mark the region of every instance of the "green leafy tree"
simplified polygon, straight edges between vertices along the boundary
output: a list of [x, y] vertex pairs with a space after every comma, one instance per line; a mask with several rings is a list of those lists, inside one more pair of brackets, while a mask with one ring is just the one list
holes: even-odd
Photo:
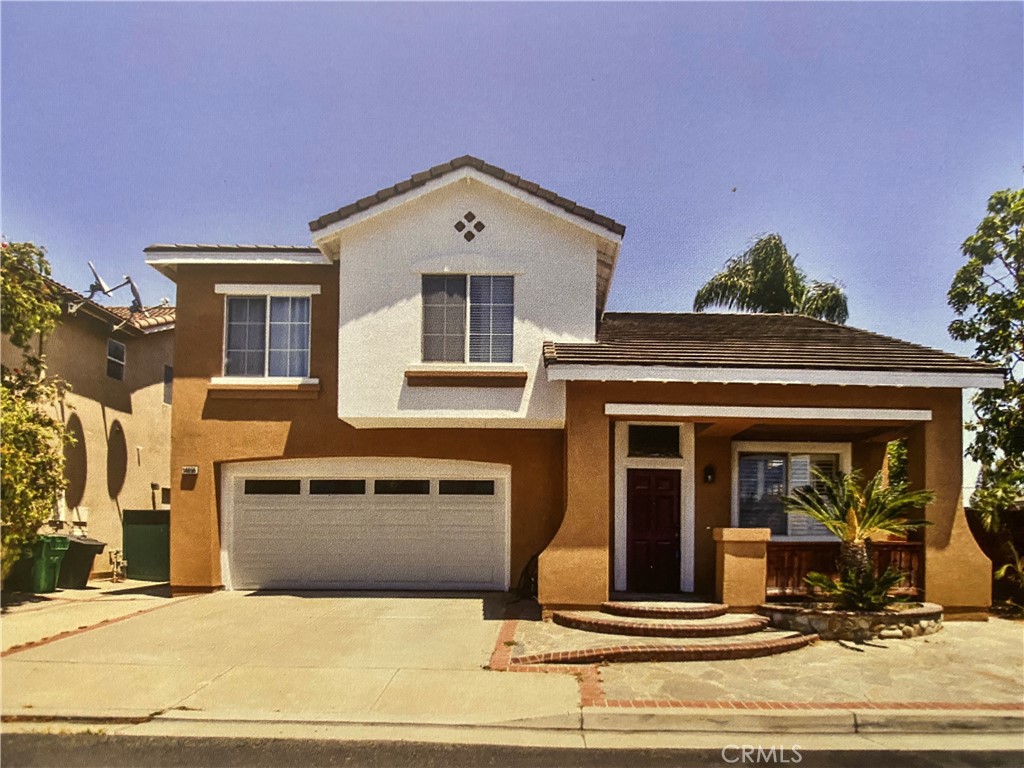
[[[859, 471], [834, 476], [815, 469], [815, 485], [798, 489], [782, 499], [787, 513], [803, 514], [819, 522], [840, 540], [840, 555], [837, 563], [840, 579], [829, 592], [838, 597], [849, 607], [877, 602], [895, 583], [888, 572], [876, 578], [870, 541], [883, 533], [902, 535], [930, 523], [922, 519], [911, 519], [908, 515], [932, 502], [935, 494], [926, 490], [910, 490], [905, 483], [887, 483], [883, 472], [879, 472], [864, 484]], [[820, 574], [809, 574], [807, 580], [812, 586], [823, 588], [830, 580]]]
[[[1006, 372], [1005, 389], [980, 390], [972, 399], [976, 420], [966, 425], [975, 435], [966, 453], [981, 465], [978, 488], [971, 502], [986, 530], [999, 530], [1007, 524], [1019, 526], [1024, 504], [1024, 284], [1024, 189], [997, 191], [989, 198], [987, 212], [974, 233], [963, 242], [962, 251], [968, 260], [956, 273], [948, 294], [949, 303], [958, 317], [948, 327], [953, 339], [975, 343], [974, 358], [1005, 368]], [[1009, 523], [1004, 518], [1010, 513], [1017, 519]]]
[[908, 462], [907, 445], [905, 439], [889, 441], [886, 447], [886, 461], [889, 483], [891, 484], [908, 483]]
[[65, 439], [63, 423], [56, 417], [61, 397], [60, 382], [47, 378], [44, 360], [32, 354], [31, 343], [36, 336], [43, 337], [54, 329], [62, 311], [51, 284], [45, 279], [51, 272], [43, 250], [30, 243], [3, 243], [0, 261], [0, 312], [2, 316], [2, 331], [22, 353], [15, 368], [0, 364], [0, 466], [0, 576], [5, 578], [13, 565], [36, 539], [39, 527], [52, 517], [65, 486], [63, 446]]
[[761, 237], [746, 253], [728, 260], [724, 268], [699, 289], [694, 300], [694, 310], [699, 312], [712, 307], [721, 307], [748, 312], [760, 312], [804, 315], [841, 324], [846, 322], [849, 316], [847, 300], [843, 287], [839, 283], [810, 280], [796, 264], [796, 257], [789, 254], [780, 236], [775, 233]]

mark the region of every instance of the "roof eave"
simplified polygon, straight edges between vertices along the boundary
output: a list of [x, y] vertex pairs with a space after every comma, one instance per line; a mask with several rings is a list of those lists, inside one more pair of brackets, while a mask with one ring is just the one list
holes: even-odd
[[545, 357], [544, 361], [548, 379], [554, 381], [645, 381], [695, 383], [734, 383], [833, 386], [858, 386], [881, 387], [977, 389], [1002, 389], [1005, 384], [1005, 372], [1000, 369], [986, 371], [940, 370], [917, 371], [856, 368], [784, 368], [680, 366], [634, 363], [569, 362]]
[[625, 232], [625, 226], [607, 218], [612, 228], [591, 221], [583, 216], [571, 212], [515, 185], [484, 172], [471, 165], [463, 165], [447, 171], [397, 193], [382, 196], [380, 192], [313, 220], [309, 224], [314, 243], [323, 250], [341, 231], [458, 181], [470, 178], [507, 194], [527, 204], [551, 214], [592, 234], [616, 244], [621, 243]]

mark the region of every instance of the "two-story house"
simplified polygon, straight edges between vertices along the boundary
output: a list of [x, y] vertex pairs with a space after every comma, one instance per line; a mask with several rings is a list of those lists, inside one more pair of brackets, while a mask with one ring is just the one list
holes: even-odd
[[[52, 280], [52, 287], [61, 304], [62, 314], [56, 329], [44, 341], [34, 340], [35, 352], [45, 355], [48, 372], [68, 385], [59, 417], [74, 441], [65, 448], [67, 486], [58, 518], [70, 528], [106, 543], [109, 550], [123, 550], [123, 525], [126, 512], [167, 509], [170, 497], [170, 444], [175, 308], [157, 307], [143, 314], [124, 307], [101, 305]], [[6, 366], [17, 367], [22, 353], [4, 337], [0, 342], [0, 353]], [[110, 563], [106, 553], [93, 562], [96, 574], [110, 573]]]
[[625, 230], [621, 223], [468, 155], [428, 170], [310, 222], [314, 246], [154, 245], [146, 249], [149, 263], [178, 284], [172, 442], [172, 586], [176, 591], [255, 588], [512, 589], [538, 554], [539, 600], [545, 608], [599, 605], [611, 592], [741, 594], [738, 584], [764, 593], [768, 549], [828, 541], [827, 532], [781, 511], [780, 495], [809, 481], [812, 467], [877, 471], [888, 440], [907, 437], [912, 481], [937, 492], [919, 551], [927, 594], [953, 613], [974, 614], [989, 604], [989, 567], [966, 527], [961, 495], [961, 389], [1002, 385], [1002, 372], [977, 362], [869, 332], [795, 316], [606, 313], [604, 309]]

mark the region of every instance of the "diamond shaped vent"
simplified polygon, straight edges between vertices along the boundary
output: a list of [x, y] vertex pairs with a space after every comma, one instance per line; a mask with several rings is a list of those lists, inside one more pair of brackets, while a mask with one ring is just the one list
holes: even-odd
[[463, 217], [454, 224], [454, 229], [462, 235], [467, 242], [472, 242], [477, 235], [485, 229], [485, 224], [472, 211], [468, 211]]

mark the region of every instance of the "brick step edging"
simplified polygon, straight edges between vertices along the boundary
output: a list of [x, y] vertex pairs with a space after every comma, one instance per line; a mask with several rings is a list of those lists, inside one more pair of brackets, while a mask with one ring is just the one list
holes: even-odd
[[551, 617], [554, 623], [570, 628], [597, 633], [649, 637], [689, 638], [706, 637], [722, 637], [755, 633], [767, 627], [769, 622], [766, 617], [755, 617], [733, 622], [709, 624], [658, 624], [640, 621], [626, 621], [610, 617], [583, 615], [571, 612], [554, 612]]
[[757, 640], [711, 646], [672, 646], [656, 645], [616, 646], [541, 653], [512, 658], [510, 664], [520, 666], [539, 664], [578, 664], [608, 662], [710, 661], [731, 660], [754, 658], [777, 654], [805, 647], [818, 639], [816, 635], [795, 635], [786, 638], [766, 640]]
[[698, 619], [715, 618], [727, 614], [728, 606], [721, 604], [711, 604], [696, 606], [688, 606], [684, 602], [677, 605], [645, 605], [641, 603], [634, 603], [614, 601], [602, 603], [601, 612], [615, 616], [639, 618], [661, 618]]

